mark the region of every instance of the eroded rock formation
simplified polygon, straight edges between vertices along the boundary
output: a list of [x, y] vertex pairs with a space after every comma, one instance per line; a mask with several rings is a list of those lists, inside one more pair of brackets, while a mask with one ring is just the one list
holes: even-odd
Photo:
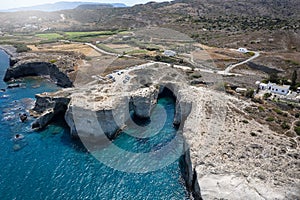
[[[109, 136], [110, 140], [115, 137], [119, 129], [126, 125], [129, 115], [130, 104], [132, 104], [135, 114], [140, 117], [148, 117], [159, 93], [168, 88], [176, 98], [176, 111], [173, 124], [178, 125], [185, 139], [183, 157], [184, 166], [183, 173], [187, 188], [193, 195], [194, 199], [208, 199], [221, 198], [236, 199], [240, 197], [244, 199], [287, 199], [297, 197], [297, 177], [295, 173], [299, 156], [299, 146], [293, 144], [289, 138], [277, 135], [268, 128], [252, 120], [245, 124], [240, 121], [248, 116], [240, 110], [248, 103], [226, 95], [222, 92], [209, 89], [183, 85], [185, 80], [180, 78], [180, 72], [169, 71], [167, 66], [150, 65], [146, 68], [130, 70], [121, 75], [114, 75], [116, 82], [107, 84], [90, 84], [85, 87], [67, 89], [42, 96], [38, 96], [35, 109], [40, 115], [38, 119], [42, 125], [48, 124], [41, 121], [54, 117], [52, 115], [65, 109], [65, 119], [70, 127], [72, 136], [89, 139], [93, 142], [96, 138]], [[138, 76], [148, 76], [147, 84], [139, 84]], [[255, 137], [251, 136], [250, 132], [258, 129], [262, 132]], [[126, 76], [130, 76], [130, 81], [125, 85], [123, 81]], [[287, 150], [281, 151], [273, 151], [279, 147]], [[160, 75], [163, 70], [165, 76]], [[64, 97], [64, 102], [60, 99]]]
[[26, 62], [28, 63], [17, 64], [7, 69], [4, 79], [4, 81], [8, 81], [12, 79], [15, 79], [28, 76], [49, 76], [58, 86], [65, 87], [72, 87], [73, 85], [72, 81], [71, 81], [67, 75], [60, 71], [58, 67], [55, 65], [50, 63], [44, 62]]

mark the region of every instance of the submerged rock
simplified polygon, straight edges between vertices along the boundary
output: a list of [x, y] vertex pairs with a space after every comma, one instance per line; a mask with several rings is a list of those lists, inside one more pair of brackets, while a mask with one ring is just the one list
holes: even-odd
[[21, 122], [25, 122], [27, 119], [27, 114], [26, 113], [22, 113], [22, 115], [20, 112], [19, 117], [21, 121]]
[[12, 88], [16, 88], [25, 86], [25, 84], [21, 83], [11, 83], [13, 84], [8, 84], [7, 88], [11, 89]]
[[13, 150], [16, 151], [20, 150], [21, 148], [22, 147], [18, 144], [16, 144], [13, 146]]

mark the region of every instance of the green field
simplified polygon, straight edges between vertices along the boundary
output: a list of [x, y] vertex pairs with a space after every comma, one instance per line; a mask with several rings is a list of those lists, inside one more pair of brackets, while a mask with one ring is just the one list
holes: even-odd
[[36, 34], [35, 36], [45, 40], [52, 40], [59, 39], [63, 38], [63, 36], [57, 33], [44, 33], [42, 34]]
[[114, 49], [107, 46], [103, 44], [97, 44], [96, 46], [101, 49], [108, 52], [113, 53], [114, 53], [118, 54], [119, 52]]
[[146, 50], [140, 49], [138, 50], [134, 50], [126, 52], [126, 54], [130, 55], [137, 54], [146, 54], [149, 52]]
[[90, 32], [65, 32], [65, 35], [69, 38], [76, 38], [89, 37], [96, 36], [107, 35], [111, 35], [115, 34], [115, 32], [109, 31], [94, 31]]

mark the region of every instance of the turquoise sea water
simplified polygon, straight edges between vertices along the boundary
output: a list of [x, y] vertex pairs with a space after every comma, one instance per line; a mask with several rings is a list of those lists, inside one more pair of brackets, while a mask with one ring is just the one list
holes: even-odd
[[[25, 83], [26, 87], [10, 89], [0, 93], [0, 200], [18, 199], [22, 200], [37, 199], [98, 199], [188, 199], [188, 195], [181, 176], [179, 162], [177, 160], [163, 169], [143, 174], [121, 172], [106, 166], [93, 157], [83, 146], [79, 141], [70, 140], [68, 127], [64, 124], [62, 119], [58, 120], [50, 125], [44, 130], [39, 132], [33, 132], [30, 127], [33, 120], [30, 118], [26, 123], [20, 123], [18, 114], [24, 112], [33, 105], [35, 94], [47, 91], [54, 91], [58, 89], [52, 82], [38, 78], [26, 78], [20, 82]], [[168, 118], [164, 126], [157, 135], [148, 139], [137, 139], [128, 134], [134, 131], [140, 131], [129, 127], [113, 142], [118, 146], [128, 151], [139, 152], [148, 152], [154, 149], [158, 149], [173, 138], [176, 131], [172, 126], [172, 121], [174, 113], [174, 103], [172, 99], [168, 98], [163, 98], [159, 100], [158, 107], [164, 108], [168, 114]], [[3, 74], [8, 64], [8, 60], [7, 55], [0, 51], [0, 89], [7, 86], [2, 82]], [[25, 135], [24, 140], [14, 141], [13, 136], [18, 133]], [[158, 118], [160, 115], [158, 108], [154, 113]], [[150, 122], [149, 129], [154, 128]]]

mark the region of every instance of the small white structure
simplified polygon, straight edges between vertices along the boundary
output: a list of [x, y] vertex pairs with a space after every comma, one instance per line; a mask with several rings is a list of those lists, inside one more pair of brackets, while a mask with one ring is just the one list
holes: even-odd
[[239, 47], [238, 52], [243, 53], [248, 53], [249, 51], [245, 48], [240, 48]]
[[300, 87], [297, 87], [297, 91], [295, 92], [300, 93]]
[[165, 50], [164, 53], [165, 56], [172, 57], [176, 56], [176, 52], [171, 50]]
[[255, 83], [258, 84], [259, 89], [263, 90], [267, 90], [272, 93], [283, 95], [287, 95], [289, 92], [290, 86], [288, 85], [278, 85], [274, 83], [269, 82], [268, 84], [257, 82]]
[[240, 93], [247, 92], [247, 88], [238, 88], [240, 87], [236, 88], [235, 92], [236, 91], [238, 93]]

